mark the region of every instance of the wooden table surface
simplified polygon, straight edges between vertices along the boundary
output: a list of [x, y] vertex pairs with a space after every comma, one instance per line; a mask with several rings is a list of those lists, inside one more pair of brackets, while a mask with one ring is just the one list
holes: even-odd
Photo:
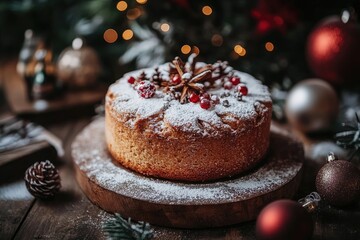
[[[0, 239], [105, 239], [101, 224], [112, 216], [90, 202], [82, 192], [75, 180], [70, 151], [70, 147], [74, 138], [91, 120], [92, 116], [84, 116], [55, 123], [47, 123], [43, 124], [48, 130], [52, 132], [62, 140], [65, 154], [57, 165], [60, 171], [62, 182], [62, 188], [60, 194], [51, 201], [44, 201], [33, 198], [27, 191], [22, 178], [8, 180], [0, 183]], [[313, 216], [315, 223], [315, 230], [313, 239], [360, 239], [360, 204], [347, 209], [337, 209], [322, 203], [318, 211]], [[155, 239], [255, 239], [255, 221], [224, 228], [196, 230], [186, 230], [155, 227]], [[312, 190], [315, 168], [313, 163], [309, 162], [305, 171], [305, 178], [298, 195], [303, 196]], [[5, 102], [4, 93], [0, 93], [0, 117], [8, 114], [9, 110]], [[6, 78], [0, 66], [0, 89], [2, 80]], [[315, 142], [304, 140], [308, 149]]]

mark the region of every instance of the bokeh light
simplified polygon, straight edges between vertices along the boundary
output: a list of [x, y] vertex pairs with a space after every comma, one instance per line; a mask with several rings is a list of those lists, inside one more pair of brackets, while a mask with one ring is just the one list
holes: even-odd
[[76, 50], [79, 50], [83, 45], [83, 40], [80, 38], [75, 38], [72, 43], [72, 48]]
[[168, 32], [170, 29], [170, 25], [167, 23], [162, 23], [160, 26], [161, 31], [166, 32]]
[[142, 4], [144, 4], [148, 1], [146, 0], [136, 0], [137, 3]]
[[188, 45], [184, 45], [181, 47], [181, 51], [183, 54], [187, 54], [190, 53], [191, 49], [192, 48]]
[[212, 14], [213, 11], [211, 7], [209, 6], [204, 6], [202, 9], [202, 13], [207, 16]]
[[104, 32], [103, 36], [104, 40], [108, 43], [114, 43], [118, 38], [118, 33], [113, 29], [108, 29]]
[[270, 52], [272, 52], [274, 50], [274, 46], [273, 43], [269, 42], [266, 42], [265, 47], [266, 50]]
[[235, 45], [234, 47], [234, 51], [240, 56], [245, 56], [246, 54], [246, 49], [242, 47], [242, 46], [238, 44], [239, 45]]
[[117, 4], [116, 9], [117, 7], [117, 10], [121, 11], [125, 11], [127, 9], [128, 5], [125, 1], [119, 1]]
[[201, 54], [200, 53], [200, 49], [196, 46], [193, 46], [192, 51], [194, 53], [197, 55]]
[[133, 36], [133, 31], [129, 29], [126, 29], [122, 34], [122, 38], [125, 40], [130, 40]]
[[141, 14], [141, 10], [138, 8], [135, 8], [128, 10], [127, 14], [127, 18], [130, 20], [134, 20], [138, 18]]

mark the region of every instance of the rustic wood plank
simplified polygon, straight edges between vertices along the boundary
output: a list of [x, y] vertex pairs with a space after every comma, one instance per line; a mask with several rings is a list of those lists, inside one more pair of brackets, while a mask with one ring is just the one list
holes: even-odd
[[108, 215], [90, 203], [77, 186], [75, 182], [72, 169], [67, 165], [60, 169], [60, 173], [62, 180], [62, 185], [61, 193], [51, 201], [46, 201], [36, 200], [33, 206], [15, 237], [15, 239], [97, 239], [104, 238], [101, 229], [101, 223]]
[[360, 202], [354, 205], [344, 209], [340, 209], [335, 207], [330, 206], [323, 201], [320, 205], [319, 209], [314, 215], [315, 224], [315, 228], [314, 232], [313, 239], [318, 240], [336, 240], [340, 239], [353, 240], [360, 240]]
[[[89, 201], [79, 188], [75, 181], [72, 167], [70, 163], [69, 154], [66, 153], [64, 158], [67, 163], [60, 168], [60, 174], [62, 181], [62, 186], [60, 194], [51, 201], [45, 201], [37, 200], [16, 235], [15, 239], [31, 238], [42, 239], [98, 239], [103, 238], [103, 234], [101, 230], [101, 224], [109, 215], [92, 204]], [[88, 124], [89, 120], [84, 118], [76, 121], [66, 123], [64, 128], [49, 125], [48, 129], [59, 129], [54, 131], [60, 138], [60, 135], [65, 136], [64, 141], [64, 148], [69, 149], [72, 140], [83, 127]]]
[[[5, 181], [4, 179], [0, 181], [0, 239], [12, 239], [22, 222], [25, 218], [31, 207], [35, 199], [27, 192], [24, 181], [22, 179], [22, 175], [21, 171], [16, 171], [17, 174], [21, 176], [19, 179], [11, 181]], [[8, 106], [5, 104], [5, 100], [2, 87], [3, 87], [4, 71], [4, 62], [1, 62], [0, 67], [0, 118], [6, 118], [11, 116]]]
[[23, 220], [26, 216], [33, 203], [34, 199], [27, 191], [23, 179], [16, 180], [17, 181], [0, 185], [0, 235], [1, 239], [11, 239], [15, 235], [16, 231], [19, 227]]
[[154, 227], [155, 234], [154, 239], [157, 240], [165, 240], [169, 239], [176, 240], [233, 240], [256, 240], [255, 233], [255, 225], [253, 221], [250, 222], [244, 223], [230, 227], [221, 228], [203, 229], [197, 230], [177, 229], [158, 227]]

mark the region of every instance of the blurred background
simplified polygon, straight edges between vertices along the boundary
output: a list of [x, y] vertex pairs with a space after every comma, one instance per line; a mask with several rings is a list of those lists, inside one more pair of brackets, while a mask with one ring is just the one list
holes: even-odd
[[199, 52], [201, 59], [211, 62], [221, 59], [230, 61], [235, 67], [248, 72], [265, 81], [282, 81], [285, 77], [295, 81], [311, 76], [305, 58], [305, 45], [309, 33], [319, 21], [331, 15], [340, 15], [343, 10], [348, 8], [359, 9], [359, 1], [351, 0], [336, 1], [314, 0], [259, 0], [255, 1], [243, 0], [232, 1], [208, 0], [135, 0], [116, 1], [112, 0], [2, 0], [0, 4], [0, 46], [1, 58], [18, 55], [24, 41], [24, 34], [27, 29], [32, 29], [35, 35], [44, 38], [53, 52], [55, 61], [64, 48], [70, 46], [73, 39], [80, 36], [84, 38], [89, 46], [93, 47], [99, 55], [108, 79], [114, 79], [130, 69], [158, 64], [169, 60], [178, 55], [184, 57], [191, 52]]
[[[171, 60], [176, 56], [180, 56], [184, 59], [193, 52], [198, 53], [200, 60], [211, 62], [221, 59], [228, 61], [237, 69], [248, 72], [264, 82], [272, 89], [275, 106], [274, 117], [280, 120], [285, 118], [283, 106], [288, 91], [298, 82], [308, 78], [319, 77], [331, 84], [337, 92], [345, 91], [350, 100], [342, 100], [343, 105], [350, 105], [352, 110], [349, 115], [354, 116], [354, 107], [359, 103], [358, 89], [360, 74], [360, 46], [360, 29], [357, 17], [360, 7], [360, 0], [329, 1], [321, 0], [239, 0], [235, 1], [205, 0], [192, 1], [188, 0], [77, 0], [3, 0], [0, 4], [0, 58], [3, 62], [16, 57], [23, 65], [23, 70], [34, 58], [34, 54], [39, 45], [48, 50], [48, 58], [55, 66], [54, 71], [61, 69], [60, 74], [69, 71], [69, 63], [65, 61], [71, 58], [96, 59], [87, 63], [81, 62], [80, 66], [72, 66], [72, 71], [86, 72], [85, 65], [91, 70], [86, 76], [93, 74], [109, 84], [130, 70], [156, 65]], [[69, 50], [79, 50], [84, 43], [90, 51], [79, 53]], [[329, 18], [333, 25], [327, 25]], [[79, 36], [82, 40], [73, 42]], [[66, 76], [58, 76], [69, 81]]]

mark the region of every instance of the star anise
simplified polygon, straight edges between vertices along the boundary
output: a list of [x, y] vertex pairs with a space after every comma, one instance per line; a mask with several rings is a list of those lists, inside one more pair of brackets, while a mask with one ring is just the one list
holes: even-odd
[[181, 92], [180, 101], [181, 103], [185, 103], [190, 95], [194, 92], [198, 94], [205, 92], [205, 86], [201, 83], [206, 81], [210, 81], [212, 76], [212, 69], [211, 65], [206, 65], [200, 68], [196, 68], [196, 64], [194, 60], [194, 55], [190, 55], [187, 65], [177, 56], [172, 62], [176, 70], [176, 72], [170, 67], [170, 76], [171, 78], [178, 74], [181, 80], [179, 84], [167, 86], [166, 91], [176, 91]]

